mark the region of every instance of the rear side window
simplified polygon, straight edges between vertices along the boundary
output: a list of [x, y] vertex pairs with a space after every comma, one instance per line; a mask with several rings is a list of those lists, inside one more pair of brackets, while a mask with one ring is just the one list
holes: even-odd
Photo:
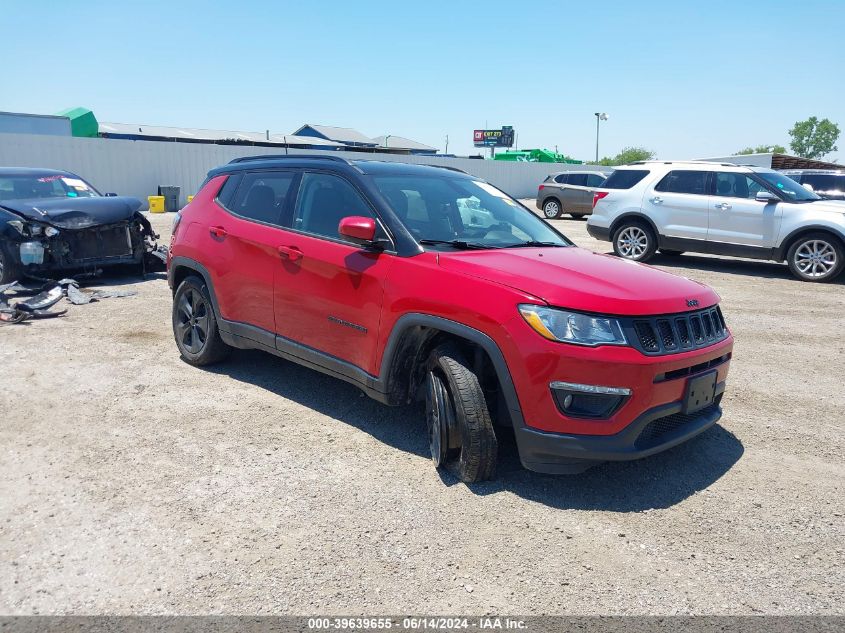
[[227, 208], [237, 215], [256, 221], [277, 225], [281, 225], [281, 215], [284, 208], [287, 195], [293, 181], [294, 172], [259, 172], [245, 174], [230, 204]]
[[638, 183], [650, 173], [648, 170], [620, 169], [613, 172], [601, 186], [606, 189], [629, 189]]
[[594, 174], [587, 175], [587, 186], [592, 187], [600, 187], [605, 180], [605, 177]]
[[554, 178], [555, 182], [561, 184], [566, 184], [569, 175], [567, 174], [560, 174]]
[[688, 194], [706, 195], [707, 171], [682, 170], [672, 170], [655, 186], [655, 191]]
[[571, 174], [568, 181], [568, 184], [579, 186], [586, 186], [587, 182], [587, 174]]

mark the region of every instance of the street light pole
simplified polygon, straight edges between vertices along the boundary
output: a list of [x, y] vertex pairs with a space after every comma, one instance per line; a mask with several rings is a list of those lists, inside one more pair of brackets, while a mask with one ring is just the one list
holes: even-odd
[[596, 126], [596, 146], [595, 161], [597, 165], [599, 161], [599, 133], [600, 121], [604, 121], [608, 120], [609, 116], [607, 113], [596, 112], [595, 114], [597, 121]]

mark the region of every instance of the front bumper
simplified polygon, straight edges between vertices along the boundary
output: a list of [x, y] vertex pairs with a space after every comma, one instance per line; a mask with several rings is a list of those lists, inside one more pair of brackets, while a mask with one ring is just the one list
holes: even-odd
[[600, 462], [632, 460], [650, 456], [678, 445], [707, 430], [721, 418], [722, 410], [719, 404], [725, 389], [725, 382], [717, 384], [715, 403], [691, 415], [682, 413], [683, 406], [681, 401], [657, 406], [644, 412], [622, 430], [612, 435], [585, 435], [550, 433], [523, 426], [514, 429], [521, 461], [524, 467], [535, 472], [554, 474], [572, 474], [581, 472]]

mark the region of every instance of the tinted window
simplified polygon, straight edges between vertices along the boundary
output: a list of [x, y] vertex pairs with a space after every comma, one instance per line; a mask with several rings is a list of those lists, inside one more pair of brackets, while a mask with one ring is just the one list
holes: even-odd
[[568, 180], [568, 184], [582, 186], [586, 186], [587, 182], [587, 174], [571, 174]]
[[747, 198], [754, 198], [758, 192], [764, 189], [762, 185], [746, 174], [725, 172], [715, 172], [715, 179], [714, 192], [716, 196], [724, 197]]
[[554, 178], [555, 182], [562, 184], [568, 183], [567, 182], [568, 174], [560, 174]]
[[293, 228], [318, 235], [339, 239], [338, 227], [341, 219], [348, 216], [375, 217], [369, 205], [352, 185], [342, 178], [328, 174], [306, 173], [303, 177], [294, 215]]
[[840, 193], [845, 192], [845, 174], [841, 175], [827, 174], [808, 174], [801, 177], [801, 183], [810, 185], [815, 192], [829, 192]]
[[649, 174], [649, 170], [618, 169], [611, 174], [600, 187], [607, 189], [629, 189], [638, 183]]
[[231, 203], [228, 208], [239, 216], [270, 224], [281, 224], [280, 219], [284, 207], [287, 194], [294, 177], [294, 172], [257, 172], [244, 175]]
[[655, 186], [655, 191], [690, 194], [706, 195], [706, 185], [708, 172], [704, 171], [680, 170], [672, 170]]
[[598, 187], [602, 185], [605, 181], [605, 177], [593, 174], [587, 175], [587, 186], [592, 187]]
[[756, 175], [765, 181], [775, 188], [784, 199], [793, 202], [809, 202], [822, 199], [817, 195], [810, 191], [789, 177], [774, 171], [759, 171]]
[[238, 187], [242, 178], [242, 174], [236, 174], [228, 176], [228, 177], [219, 191], [217, 197], [219, 201], [224, 207], [229, 208], [233, 196]]

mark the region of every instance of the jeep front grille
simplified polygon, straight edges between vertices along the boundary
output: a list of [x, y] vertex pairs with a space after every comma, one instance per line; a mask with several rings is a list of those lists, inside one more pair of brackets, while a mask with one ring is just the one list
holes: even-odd
[[719, 307], [715, 306], [706, 309], [684, 313], [654, 317], [638, 318], [631, 319], [625, 328], [630, 342], [642, 352], [649, 355], [673, 354], [705, 347], [723, 340], [728, 337], [729, 333]]

